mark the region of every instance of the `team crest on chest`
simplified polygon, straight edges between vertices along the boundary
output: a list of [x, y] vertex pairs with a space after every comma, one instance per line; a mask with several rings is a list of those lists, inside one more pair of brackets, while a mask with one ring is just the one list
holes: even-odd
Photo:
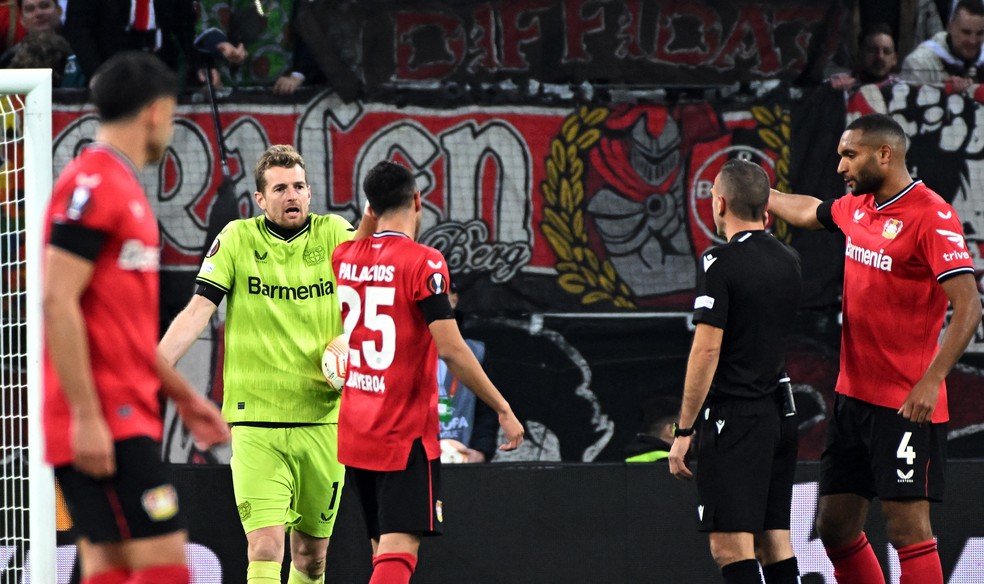
[[306, 249], [303, 253], [303, 259], [305, 263], [310, 266], [313, 266], [324, 262], [326, 257], [325, 247], [321, 246], [310, 249]]
[[888, 219], [883, 227], [882, 236], [888, 239], [894, 239], [900, 232], [903, 226], [903, 222], [896, 219]]

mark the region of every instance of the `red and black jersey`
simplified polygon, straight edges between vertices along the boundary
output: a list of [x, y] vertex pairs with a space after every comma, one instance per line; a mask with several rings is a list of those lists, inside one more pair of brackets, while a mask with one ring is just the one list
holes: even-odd
[[350, 348], [347, 377], [340, 408], [338, 448], [339, 460], [346, 465], [377, 471], [403, 471], [414, 440], [421, 438], [429, 460], [440, 458], [438, 414], [437, 352], [422, 305], [434, 296], [446, 294], [449, 279], [446, 261], [439, 251], [417, 243], [401, 233], [381, 232], [367, 239], [339, 244], [333, 255], [332, 262], [339, 287], [338, 296]]
[[[835, 391], [872, 404], [898, 409], [938, 352], [938, 341], [949, 301], [940, 283], [958, 274], [974, 274], [973, 262], [964, 238], [960, 221], [952, 207], [920, 181], [916, 181], [884, 204], [877, 204], [873, 195], [848, 196], [822, 203], [817, 212], [818, 219], [829, 229], [838, 229], [846, 235], [842, 338], [840, 369]], [[932, 420], [935, 424], [949, 419], [946, 388], [943, 383]]]
[[[160, 383], [156, 368], [156, 350], [159, 333], [159, 233], [157, 221], [136, 175], [136, 170], [124, 156], [107, 146], [97, 145], [88, 148], [66, 167], [56, 182], [46, 215], [45, 241], [93, 262], [92, 277], [80, 300], [89, 346], [92, 372], [105, 417], [115, 441], [140, 435], [160, 440], [162, 431], [158, 399]], [[46, 346], [45, 353], [45, 429], [48, 461], [55, 466], [71, 462], [71, 414]]]

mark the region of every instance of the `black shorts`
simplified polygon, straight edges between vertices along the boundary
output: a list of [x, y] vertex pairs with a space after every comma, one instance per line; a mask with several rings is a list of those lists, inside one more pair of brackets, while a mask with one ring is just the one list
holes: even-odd
[[702, 532], [743, 532], [756, 533], [766, 530], [789, 530], [793, 483], [798, 447], [797, 416], [782, 416], [779, 404], [771, 397], [754, 400], [731, 399], [718, 401], [701, 409], [697, 427], [698, 447], [696, 478], [698, 490], [698, 530]]
[[111, 543], [164, 535], [185, 529], [183, 517], [180, 513], [177, 491], [171, 482], [167, 468], [161, 460], [161, 444], [148, 437], [136, 437], [115, 442], [116, 475], [99, 481], [69, 465], [55, 467], [55, 474], [60, 486], [77, 534], [95, 543]]
[[820, 495], [854, 493], [869, 499], [876, 496], [884, 500], [926, 499], [932, 501], [942, 501], [945, 483], [947, 424], [917, 424], [900, 416], [895, 409], [875, 405], [837, 393], [831, 419], [828, 424], [826, 446], [821, 458]]
[[375, 471], [351, 467], [347, 468], [346, 484], [358, 491], [369, 537], [377, 540], [382, 533], [406, 533], [424, 535], [440, 535], [443, 518], [440, 496], [440, 459], [428, 460], [420, 438], [413, 443], [405, 470], [388, 472]]

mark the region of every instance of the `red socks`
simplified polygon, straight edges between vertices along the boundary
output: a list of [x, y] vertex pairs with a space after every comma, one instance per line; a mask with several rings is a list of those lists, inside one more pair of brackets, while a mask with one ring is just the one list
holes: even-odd
[[80, 584], [125, 584], [129, 576], [129, 572], [126, 570], [122, 568], [99, 573], [82, 579]]
[[900, 584], [943, 584], [943, 575], [936, 540], [930, 540], [897, 549], [901, 570]]
[[408, 553], [383, 553], [375, 556], [373, 560], [374, 570], [369, 584], [408, 584], [413, 573], [417, 562], [416, 556]]
[[846, 546], [838, 548], [826, 548], [826, 552], [834, 567], [834, 575], [838, 584], [884, 584], [885, 582], [881, 567], [863, 531], [856, 541]]
[[183, 565], [160, 565], [143, 569], [132, 573], [129, 580], [126, 580], [126, 584], [189, 584], [190, 580], [190, 573], [187, 567]]

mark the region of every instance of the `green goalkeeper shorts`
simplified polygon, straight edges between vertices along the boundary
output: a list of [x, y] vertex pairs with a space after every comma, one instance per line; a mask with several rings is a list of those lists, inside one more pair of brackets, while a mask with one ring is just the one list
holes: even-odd
[[232, 457], [230, 462], [236, 502], [244, 531], [248, 533], [259, 528], [282, 525], [314, 537], [326, 538], [331, 535], [339, 507], [344, 483], [345, 468], [337, 459], [337, 424], [316, 425], [280, 428], [271, 428], [236, 425], [232, 430]]

